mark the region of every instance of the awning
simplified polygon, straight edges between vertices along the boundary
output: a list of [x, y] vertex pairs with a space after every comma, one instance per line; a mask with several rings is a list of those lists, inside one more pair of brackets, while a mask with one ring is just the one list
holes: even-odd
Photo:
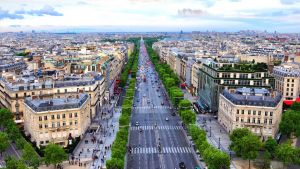
[[291, 100], [285, 100], [282, 102], [286, 105], [290, 106], [295, 102], [299, 102], [300, 104], [300, 98], [296, 98], [296, 100], [295, 101]]

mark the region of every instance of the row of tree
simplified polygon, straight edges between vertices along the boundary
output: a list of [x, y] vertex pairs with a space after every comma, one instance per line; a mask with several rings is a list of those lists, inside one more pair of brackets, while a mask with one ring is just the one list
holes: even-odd
[[[128, 59], [127, 63], [124, 68], [123, 67], [122, 73], [120, 77], [120, 87], [124, 87], [126, 85], [128, 77], [128, 76], [130, 73], [132, 77], [135, 78], [137, 70], [137, 65], [137, 63], [135, 61], [139, 53], [138, 50], [139, 52], [139, 45], [137, 40], [132, 43], [136, 44], [134, 45], [134, 49], [132, 53], [130, 55]], [[136, 69], [134, 69], [132, 68], [136, 68]]]
[[290, 109], [283, 113], [282, 119], [280, 124], [279, 126], [281, 133], [288, 136], [288, 138], [295, 137], [300, 137], [300, 104], [299, 102], [295, 102], [290, 108]]
[[[131, 73], [131, 79], [127, 80], [128, 78], [128, 74], [126, 80], [127, 81], [129, 81], [128, 88], [127, 86], [125, 98], [123, 101], [122, 108], [122, 113], [119, 119], [119, 130], [117, 133], [116, 138], [112, 146], [111, 153], [112, 151], [111, 159], [107, 161], [106, 162], [106, 167], [109, 169], [123, 169], [124, 167], [124, 161], [127, 149], [126, 149], [128, 141], [129, 127], [130, 120], [133, 102], [135, 90], [136, 78], [135, 80], [137, 70], [138, 52], [138, 50], [132, 54], [134, 54], [134, 55], [130, 57], [133, 58], [133, 62], [132, 62], [130, 67]], [[139, 49], [138, 45], [134, 49]], [[129, 61], [128, 64], [130, 63]]]
[[234, 130], [230, 135], [231, 144], [230, 149], [234, 151], [237, 156], [249, 161], [249, 169], [250, 167], [250, 161], [255, 159], [259, 157], [260, 151], [263, 156], [263, 168], [268, 169], [270, 166], [270, 160], [275, 159], [283, 162], [285, 166], [289, 164], [300, 164], [300, 149], [292, 146], [290, 142], [287, 142], [282, 144], [278, 144], [273, 138], [269, 137], [265, 142], [261, 142], [260, 138], [256, 135], [251, 132], [248, 128], [239, 128]]
[[43, 159], [40, 158], [33, 147], [31, 143], [27, 142], [23, 137], [18, 127], [14, 122], [12, 113], [7, 109], [0, 109], [0, 126], [1, 130], [0, 135], [0, 147], [1, 157], [5, 150], [9, 147], [11, 143], [15, 143], [17, 149], [22, 151], [22, 155], [20, 159], [17, 159], [8, 155], [5, 159], [6, 165], [6, 169], [23, 169], [32, 168], [37, 169], [43, 161], [46, 165], [52, 164], [56, 165], [67, 159], [67, 155], [62, 147], [54, 144], [49, 144], [44, 150], [44, 155]]
[[205, 131], [199, 128], [196, 124], [196, 114], [192, 109], [192, 105], [190, 101], [184, 99], [183, 93], [178, 86], [179, 86], [180, 82], [179, 78], [167, 64], [160, 61], [159, 57], [156, 52], [152, 48], [152, 44], [156, 39], [146, 39], [146, 44], [147, 50], [151, 60], [154, 65], [157, 72], [158, 72], [159, 76], [167, 91], [168, 95], [171, 100], [173, 104], [178, 110], [179, 115], [183, 121], [184, 125], [188, 127], [188, 131], [192, 138], [195, 144], [197, 149], [210, 169], [228, 169], [230, 166], [230, 159], [229, 155], [214, 147], [209, 144], [206, 139], [206, 135]]

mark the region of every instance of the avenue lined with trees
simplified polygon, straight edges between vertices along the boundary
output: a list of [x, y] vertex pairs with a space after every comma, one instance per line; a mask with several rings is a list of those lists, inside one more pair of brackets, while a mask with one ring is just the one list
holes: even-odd
[[133, 102], [135, 91], [136, 78], [136, 74], [138, 66], [139, 46], [139, 41], [137, 40], [133, 43], [135, 43], [134, 51], [129, 58], [129, 59], [121, 75], [121, 85], [125, 91], [125, 85], [126, 87], [126, 93], [125, 98], [123, 101], [121, 115], [119, 121], [119, 130], [117, 133], [115, 141], [113, 143], [111, 151], [112, 155], [111, 154], [111, 159], [106, 161], [106, 167], [109, 169], [123, 169], [124, 167], [124, 162], [127, 149], [126, 147], [128, 142], [129, 126], [132, 109]]
[[178, 77], [167, 64], [160, 61], [159, 57], [156, 52], [152, 48], [152, 44], [158, 39], [149, 39], [151, 38], [145, 40], [147, 51], [152, 62], [159, 76], [167, 91], [169, 97], [173, 105], [178, 111], [178, 113], [192, 138], [197, 148], [209, 169], [230, 169], [230, 159], [229, 155], [214, 147], [210, 145], [206, 139], [206, 135], [205, 131], [199, 128], [196, 124], [196, 114], [192, 109], [192, 105], [190, 101], [184, 99], [184, 95], [179, 87], [180, 81]]

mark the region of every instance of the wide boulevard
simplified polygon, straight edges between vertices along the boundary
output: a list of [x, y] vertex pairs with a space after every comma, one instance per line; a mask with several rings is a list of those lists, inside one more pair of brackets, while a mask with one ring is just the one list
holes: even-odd
[[192, 148], [186, 139], [185, 132], [181, 124], [180, 118], [174, 114], [168, 100], [164, 89], [156, 73], [147, 53], [143, 40], [142, 39], [140, 45], [139, 68], [137, 75], [137, 83], [136, 92], [134, 100], [134, 108], [132, 112], [130, 132], [128, 145], [130, 150], [127, 154], [127, 169], [179, 169], [179, 163], [183, 162], [187, 169], [193, 169], [198, 166]]

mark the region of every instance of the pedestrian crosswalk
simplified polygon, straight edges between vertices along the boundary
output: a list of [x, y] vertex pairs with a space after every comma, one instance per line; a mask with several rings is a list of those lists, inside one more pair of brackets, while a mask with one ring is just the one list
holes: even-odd
[[184, 128], [181, 126], [155, 126], [157, 127], [153, 126], [132, 126], [131, 125], [130, 130], [141, 130], [139, 129], [146, 130], [155, 130], [153, 129], [160, 130], [180, 130]]
[[192, 153], [192, 148], [190, 147], [162, 147], [161, 152], [159, 152], [157, 147], [134, 147], [136, 148], [132, 148], [132, 150], [131, 154], [154, 154], [159, 153], [168, 154], [175, 153], [173, 154], [178, 153]]
[[135, 107], [132, 108], [136, 109], [169, 109], [172, 107], [168, 106], [139, 106]]

